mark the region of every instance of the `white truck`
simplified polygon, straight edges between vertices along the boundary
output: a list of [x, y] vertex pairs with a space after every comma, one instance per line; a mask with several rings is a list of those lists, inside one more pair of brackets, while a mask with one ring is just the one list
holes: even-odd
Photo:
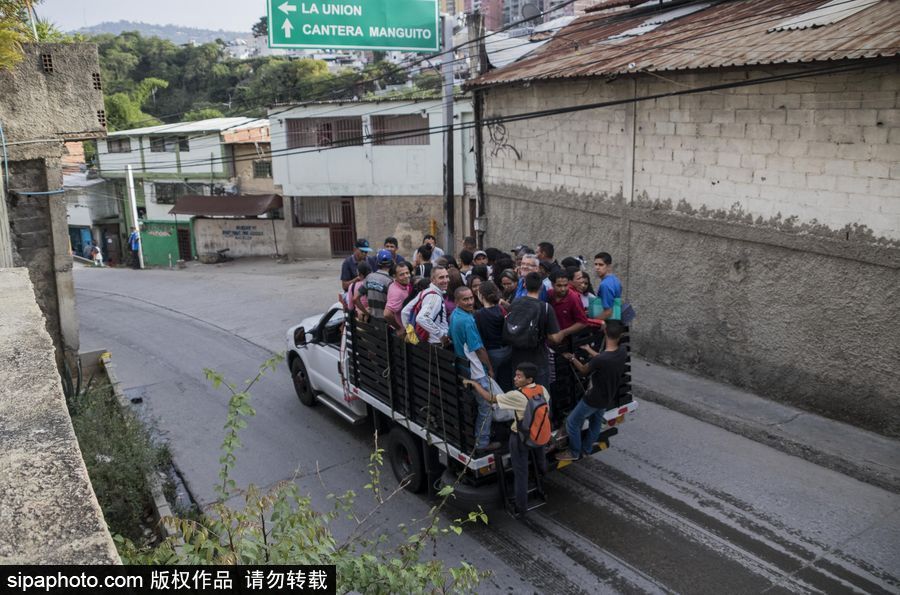
[[[411, 345], [395, 335], [383, 321], [361, 322], [346, 316], [340, 304], [335, 304], [324, 314], [307, 319], [287, 331], [287, 361], [298, 398], [305, 406], [323, 405], [351, 424], [372, 423], [381, 437], [387, 436], [385, 452], [396, 478], [411, 492], [437, 493], [445, 484], [454, 485], [453, 504], [465, 509], [508, 504], [510, 473], [507, 454], [502, 451], [474, 457], [475, 395], [461, 385], [454, 351], [426, 345]], [[550, 386], [553, 438], [547, 450], [550, 470], [569, 465], [556, 461], [553, 453], [567, 445], [567, 439], [560, 430], [566, 415], [585, 391], [581, 380], [563, 357], [556, 357], [553, 380]], [[605, 413], [605, 424], [598, 442], [592, 446], [593, 454], [607, 448], [625, 417], [638, 406], [631, 396], [630, 360], [616, 401]], [[569, 338], [565, 349], [575, 352], [580, 345], [602, 342], [602, 330], [590, 330]], [[529, 508], [539, 506], [544, 499], [537, 473], [532, 473]], [[508, 424], [495, 423], [495, 432], [506, 432]], [[622, 343], [629, 346], [627, 332]]]

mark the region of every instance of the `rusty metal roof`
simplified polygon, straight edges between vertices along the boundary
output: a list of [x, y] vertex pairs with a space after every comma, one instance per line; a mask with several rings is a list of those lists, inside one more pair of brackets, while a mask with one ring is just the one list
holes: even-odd
[[554, 38], [532, 54], [507, 66], [490, 72], [468, 83], [468, 89], [525, 81], [612, 75], [628, 73], [702, 69], [756, 65], [797, 63], [894, 56], [900, 55], [900, 0], [869, 0], [869, 6], [859, 11], [859, 0], [847, 0], [847, 15], [824, 26], [778, 29], [786, 21], [796, 22], [826, 4], [827, 0], [708, 0], [704, 2], [690, 1], [647, 2], [629, 10], [615, 11], [598, 10], [584, 15], [560, 30]]
[[236, 217], [259, 216], [271, 211], [282, 207], [282, 196], [275, 194], [259, 195], [210, 196], [200, 195], [186, 195], [177, 198], [174, 206], [170, 209], [169, 214]]

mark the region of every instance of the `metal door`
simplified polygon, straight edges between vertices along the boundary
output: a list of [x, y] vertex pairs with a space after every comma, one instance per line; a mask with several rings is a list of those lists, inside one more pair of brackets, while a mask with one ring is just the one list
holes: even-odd
[[191, 238], [190, 230], [178, 226], [177, 231], [177, 240], [179, 256], [180, 260], [188, 261], [192, 259]]
[[334, 256], [346, 255], [352, 252], [356, 238], [355, 225], [355, 214], [352, 196], [330, 201], [329, 206], [329, 223], [331, 250]]

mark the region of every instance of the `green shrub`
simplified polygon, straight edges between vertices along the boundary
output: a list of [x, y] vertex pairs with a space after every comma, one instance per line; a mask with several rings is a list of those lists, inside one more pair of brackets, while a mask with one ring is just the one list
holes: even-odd
[[169, 463], [168, 451], [154, 444], [148, 431], [130, 410], [122, 411], [111, 386], [105, 385], [92, 388], [71, 400], [70, 409], [73, 425], [91, 482], [111, 533], [120, 534], [134, 540], [142, 539], [144, 528], [143, 519], [150, 508], [151, 491], [146, 478]]
[[[384, 453], [377, 443], [369, 461], [369, 483], [363, 488], [371, 494], [372, 502], [363, 513], [353, 491], [328, 496], [334, 504], [326, 511], [314, 510], [310, 500], [293, 481], [283, 482], [266, 493], [252, 485], [245, 490], [238, 490], [230, 476], [236, 460], [235, 452], [241, 447], [238, 431], [246, 426], [245, 418], [256, 415], [250, 404], [250, 389], [269, 370], [274, 370], [282, 357], [276, 356], [264, 363], [255, 377], [239, 387], [212, 370], [206, 370], [207, 379], [217, 388], [224, 387], [231, 393], [220, 460], [220, 484], [216, 487], [219, 498], [199, 519], [177, 518], [163, 519], [175, 535], [156, 548], [142, 548], [121, 537], [116, 538], [124, 564], [319, 564], [336, 566], [338, 592], [380, 593], [472, 592], [485, 574], [465, 562], [451, 568], [429, 554], [435, 540], [450, 533], [460, 535], [464, 524], [488, 521], [484, 512], [470, 513], [466, 518], [447, 521], [440, 516], [453, 489], [448, 485], [438, 494], [442, 499], [431, 509], [426, 517], [398, 527], [398, 533], [405, 537], [399, 545], [391, 545], [383, 531], [376, 537], [368, 537], [373, 528], [370, 523], [376, 512], [405, 486], [401, 484], [391, 493], [380, 484]], [[348, 518], [354, 528], [346, 538], [338, 539], [331, 532], [330, 523], [340, 517]], [[225, 504], [236, 495], [243, 495], [243, 506]]]

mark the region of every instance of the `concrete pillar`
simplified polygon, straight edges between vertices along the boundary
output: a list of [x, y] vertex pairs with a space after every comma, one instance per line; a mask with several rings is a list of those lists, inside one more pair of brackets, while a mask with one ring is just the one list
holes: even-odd
[[[66, 201], [65, 194], [48, 195], [51, 237], [53, 249], [53, 270], [56, 284], [58, 313], [62, 348], [64, 356], [68, 355], [77, 356], [80, 347], [79, 338], [79, 326], [77, 314], [73, 273], [73, 261], [70, 250]], [[63, 178], [60, 159], [56, 158], [49, 158], [45, 160], [47, 187], [51, 189], [61, 188]]]
[[[11, 268], [14, 266], [13, 261], [13, 252], [8, 213], [4, 189], [4, 181], [0, 178], [0, 268]], [[0, 169], [0, 176], [4, 175], [1, 167]]]

